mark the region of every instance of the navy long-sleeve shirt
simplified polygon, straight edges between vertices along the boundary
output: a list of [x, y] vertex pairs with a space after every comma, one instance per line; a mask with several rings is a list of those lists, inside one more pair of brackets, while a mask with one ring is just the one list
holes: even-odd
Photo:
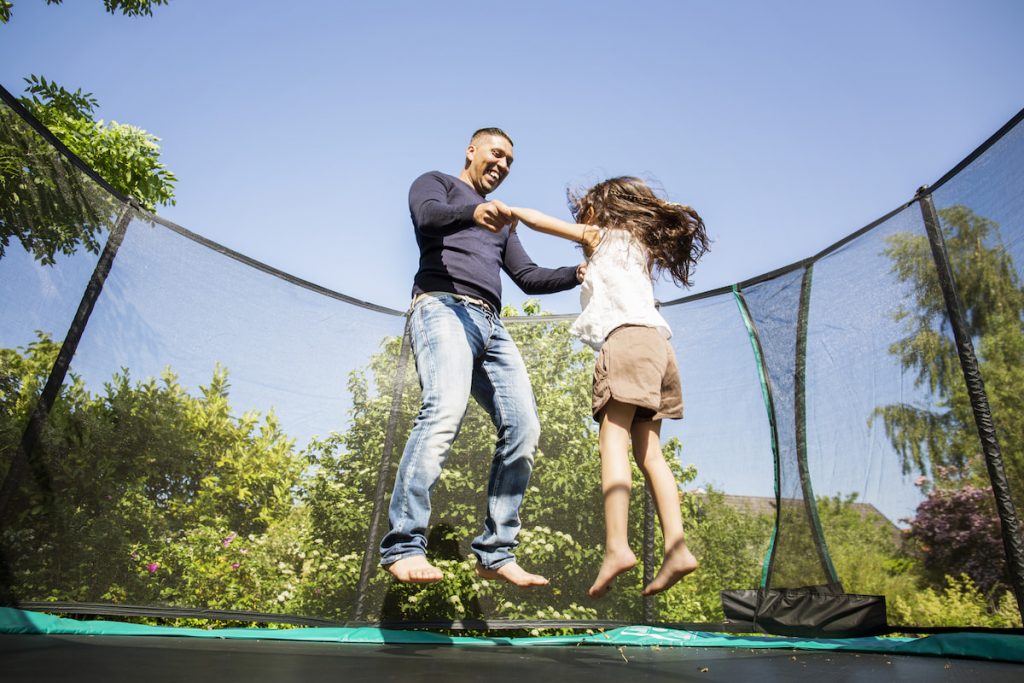
[[526, 253], [517, 235], [507, 227], [496, 233], [476, 225], [472, 219], [475, 207], [486, 200], [467, 183], [456, 177], [435, 171], [426, 173], [414, 181], [409, 192], [410, 211], [420, 252], [419, 269], [414, 278], [413, 295], [431, 291], [451, 292], [479, 298], [491, 304], [496, 312], [501, 310], [501, 270], [505, 271], [516, 285], [528, 294], [544, 294], [567, 290], [577, 285], [574, 265], [553, 269], [538, 267]]

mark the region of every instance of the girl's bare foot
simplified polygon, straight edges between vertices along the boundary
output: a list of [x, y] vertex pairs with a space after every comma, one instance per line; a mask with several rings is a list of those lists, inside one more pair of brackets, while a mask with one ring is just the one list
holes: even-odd
[[627, 548], [623, 551], [611, 553], [606, 552], [604, 559], [595, 582], [588, 591], [589, 596], [596, 599], [604, 596], [611, 589], [613, 581], [618, 575], [635, 567], [637, 563], [637, 559], [632, 551]]
[[441, 581], [444, 577], [440, 569], [430, 564], [424, 555], [414, 555], [396, 561], [383, 567], [399, 581], [405, 583], [432, 583]]
[[478, 563], [475, 568], [476, 575], [491, 580], [502, 580], [520, 587], [527, 587], [547, 585], [549, 581], [545, 577], [527, 572], [515, 562], [510, 562], [496, 569], [487, 569]]
[[646, 596], [659, 593], [669, 588], [698, 567], [698, 562], [689, 549], [684, 541], [679, 541], [668, 548], [662, 565], [654, 579], [643, 589], [642, 594]]

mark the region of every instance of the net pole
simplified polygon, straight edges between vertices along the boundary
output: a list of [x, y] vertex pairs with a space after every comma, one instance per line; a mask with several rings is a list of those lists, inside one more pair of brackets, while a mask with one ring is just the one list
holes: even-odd
[[1010, 573], [1012, 587], [1020, 613], [1024, 615], [1024, 537], [1011, 495], [995, 428], [972, 340], [967, 326], [964, 308], [959, 296], [938, 215], [934, 205], [930, 188], [923, 186], [917, 194], [947, 312], [953, 332], [959, 359], [968, 392], [999, 517], [1003, 544]]
[[776, 505], [774, 526], [769, 546], [763, 563], [761, 581], [761, 588], [769, 588], [769, 581], [773, 574], [781, 521], [781, 470], [778, 429], [772, 388], [765, 363], [763, 348], [748, 305], [744, 296], [738, 285], [733, 285], [732, 291], [750, 341], [760, 382], [765, 407], [770, 428], [771, 446], [773, 457], [774, 492]]
[[796, 353], [794, 369], [794, 409], [797, 464], [805, 510], [809, 521], [810, 531], [822, 570], [832, 587], [842, 592], [842, 587], [831, 559], [818, 513], [808, 463], [806, 409], [806, 377], [807, 343], [811, 289], [813, 277], [813, 262], [805, 267], [801, 285], [797, 323]]
[[27, 467], [32, 467], [44, 493], [48, 493], [50, 488], [49, 477], [32, 460], [34, 452], [65, 379], [71, 363], [90, 317], [111, 269], [113, 261], [122, 242], [128, 226], [137, 206], [132, 199], [123, 204], [120, 215], [114, 225], [83, 294], [81, 301], [62, 344], [47, 381], [32, 412], [3, 483], [0, 487], [0, 518], [6, 526], [9, 521], [8, 506], [24, 475]]
[[410, 326], [407, 318], [401, 342], [401, 346], [394, 377], [391, 405], [379, 467], [370, 524], [367, 536], [367, 542], [361, 567], [355, 602], [352, 614], [352, 621], [361, 621], [365, 620], [367, 592], [371, 575], [374, 569], [384, 507], [384, 499], [390, 479], [390, 469], [404, 389], [408, 360], [411, 350]]
[[[644, 507], [643, 548], [642, 552], [643, 562], [643, 581], [645, 586], [650, 584], [654, 577], [655, 571], [655, 506], [650, 486], [645, 483], [644, 488]], [[655, 612], [654, 595], [642, 595], [642, 602], [643, 620], [646, 625], [655, 622]]]

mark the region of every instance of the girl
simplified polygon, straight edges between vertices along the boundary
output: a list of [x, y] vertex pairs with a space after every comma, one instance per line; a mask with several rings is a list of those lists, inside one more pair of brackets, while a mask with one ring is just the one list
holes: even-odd
[[672, 331], [655, 306], [651, 273], [666, 270], [678, 284], [689, 285], [691, 268], [709, 247], [702, 219], [692, 208], [660, 199], [643, 181], [633, 177], [617, 177], [599, 183], [580, 196], [569, 198], [576, 223], [569, 223], [526, 208], [511, 208], [516, 219], [533, 229], [581, 243], [588, 263], [581, 294], [581, 312], [571, 331], [600, 352], [596, 360], [593, 391], [593, 417], [600, 424], [599, 441], [606, 526], [605, 557], [589, 595], [596, 598], [606, 594], [616, 576], [634, 567], [638, 561], [628, 545], [628, 511], [631, 480], [628, 450], [632, 440], [634, 458], [651, 488], [664, 537], [665, 555], [661, 569], [642, 593], [649, 596], [665, 590], [698, 567], [697, 561], [686, 545], [682, 522], [678, 486], [662, 454], [660, 440], [661, 419], [682, 417], [681, 384], [673, 350], [668, 341]]

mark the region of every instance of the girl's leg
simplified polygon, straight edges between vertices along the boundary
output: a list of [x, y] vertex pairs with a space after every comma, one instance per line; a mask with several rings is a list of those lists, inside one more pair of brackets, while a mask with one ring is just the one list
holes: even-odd
[[667, 589], [697, 568], [698, 563], [686, 545], [681, 513], [678, 485], [662, 453], [660, 441], [661, 420], [635, 423], [631, 428], [634, 456], [650, 487], [662, 529], [665, 545], [665, 554], [663, 563], [656, 576], [643, 591], [643, 595], [652, 595]]
[[631, 472], [628, 454], [631, 425], [636, 407], [611, 399], [602, 412], [600, 426], [599, 443], [606, 528], [605, 556], [597, 577], [588, 592], [591, 597], [598, 598], [607, 593], [615, 577], [635, 566], [637, 561], [628, 544], [628, 514], [631, 485]]

